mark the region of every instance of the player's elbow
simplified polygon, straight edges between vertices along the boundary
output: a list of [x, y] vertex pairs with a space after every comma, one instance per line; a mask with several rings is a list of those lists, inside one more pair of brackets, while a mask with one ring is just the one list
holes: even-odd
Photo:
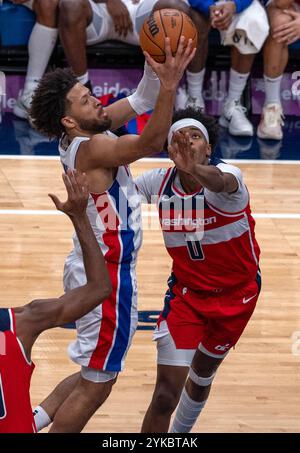
[[97, 299], [101, 302], [110, 297], [112, 290], [112, 286], [110, 280], [108, 280], [108, 281], [96, 283], [91, 283], [90, 285], [90, 289], [91, 293], [93, 293], [95, 298]]
[[102, 285], [101, 292], [101, 296], [102, 300], [109, 298], [112, 292], [112, 286], [110, 281], [103, 286]]

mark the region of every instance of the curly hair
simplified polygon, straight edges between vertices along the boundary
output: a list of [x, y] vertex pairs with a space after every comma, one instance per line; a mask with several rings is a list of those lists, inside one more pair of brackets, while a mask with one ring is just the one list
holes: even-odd
[[213, 151], [218, 141], [219, 137], [219, 127], [217, 122], [215, 118], [211, 116], [205, 114], [199, 109], [192, 107], [187, 107], [186, 109], [182, 109], [175, 112], [173, 116], [172, 123], [174, 123], [182, 119], [188, 118], [192, 118], [202, 123], [206, 128], [208, 132], [209, 138], [209, 142]]
[[64, 69], [58, 68], [53, 71], [48, 73], [43, 76], [34, 92], [29, 112], [30, 117], [33, 124], [39, 132], [46, 135], [50, 138], [59, 138], [65, 129], [60, 120], [65, 116], [68, 107], [70, 103], [67, 99], [67, 94], [78, 82], [78, 81], [72, 70], [68, 68]]

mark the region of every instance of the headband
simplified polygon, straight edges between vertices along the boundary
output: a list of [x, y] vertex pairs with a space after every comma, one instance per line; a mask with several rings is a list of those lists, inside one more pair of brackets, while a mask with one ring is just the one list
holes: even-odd
[[167, 139], [168, 143], [169, 146], [170, 144], [174, 133], [181, 129], [185, 127], [189, 127], [193, 126], [200, 130], [204, 136], [208, 144], [209, 142], [209, 135], [207, 130], [205, 126], [199, 121], [192, 118], [186, 118], [178, 121], [173, 124], [172, 125], [169, 131]]

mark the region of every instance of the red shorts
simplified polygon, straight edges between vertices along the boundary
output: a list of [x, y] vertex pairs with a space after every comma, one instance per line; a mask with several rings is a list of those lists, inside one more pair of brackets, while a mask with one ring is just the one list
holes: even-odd
[[213, 357], [220, 357], [225, 356], [229, 349], [236, 344], [244, 330], [255, 308], [260, 290], [260, 275], [257, 279], [238, 289], [228, 290], [217, 292], [204, 291], [195, 292], [177, 282], [175, 276], [171, 276], [169, 280], [169, 289], [166, 294], [165, 301], [165, 306], [158, 320], [158, 325], [165, 319], [177, 349], [196, 349], [199, 345], [199, 349]]

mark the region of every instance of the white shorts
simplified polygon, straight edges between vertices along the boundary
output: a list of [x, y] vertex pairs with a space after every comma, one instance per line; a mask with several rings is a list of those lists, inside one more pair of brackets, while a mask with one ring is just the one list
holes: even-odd
[[269, 34], [269, 24], [267, 14], [264, 7], [261, 4], [259, 0], [253, 0], [249, 6], [240, 13], [234, 15], [230, 25], [226, 30], [220, 32], [222, 44], [236, 47], [241, 54], [255, 54], [260, 51]]
[[[118, 372], [123, 369], [126, 355], [136, 329], [138, 320], [137, 303], [137, 287], [135, 275], [134, 264], [128, 266], [124, 263], [120, 265], [108, 263], [108, 269], [111, 276], [114, 275], [113, 281], [117, 281], [116, 288], [114, 284], [111, 296], [90, 312], [76, 321], [77, 335], [77, 340], [69, 345], [68, 351], [71, 359], [79, 365], [97, 370], [101, 370], [114, 372]], [[86, 284], [86, 277], [82, 257], [73, 250], [66, 259], [64, 271], [64, 287], [66, 292], [83, 285]], [[119, 276], [122, 272], [122, 279], [115, 276]]]
[[148, 17], [154, 6], [157, 0], [140, 0], [138, 4], [133, 4], [131, 0], [122, 0], [128, 9], [133, 25], [133, 32], [128, 33], [126, 37], [120, 37], [118, 33], [116, 32], [112, 18], [108, 12], [105, 4], [95, 3], [91, 0], [88, 0], [93, 11], [93, 17], [92, 21], [87, 28], [87, 45], [91, 45], [108, 40], [116, 40], [124, 42], [128, 44], [139, 45], [139, 32], [146, 17]]
[[97, 370], [87, 367], [82, 366], [81, 369], [81, 374], [84, 379], [95, 383], [102, 383], [107, 382], [116, 378], [118, 373], [109, 371]]
[[166, 321], [162, 321], [159, 326], [159, 330], [157, 326], [153, 334], [153, 338], [157, 343], [157, 364], [162, 365], [181, 366], [185, 366], [190, 367], [195, 353], [197, 349], [177, 349], [174, 341], [169, 331]]

